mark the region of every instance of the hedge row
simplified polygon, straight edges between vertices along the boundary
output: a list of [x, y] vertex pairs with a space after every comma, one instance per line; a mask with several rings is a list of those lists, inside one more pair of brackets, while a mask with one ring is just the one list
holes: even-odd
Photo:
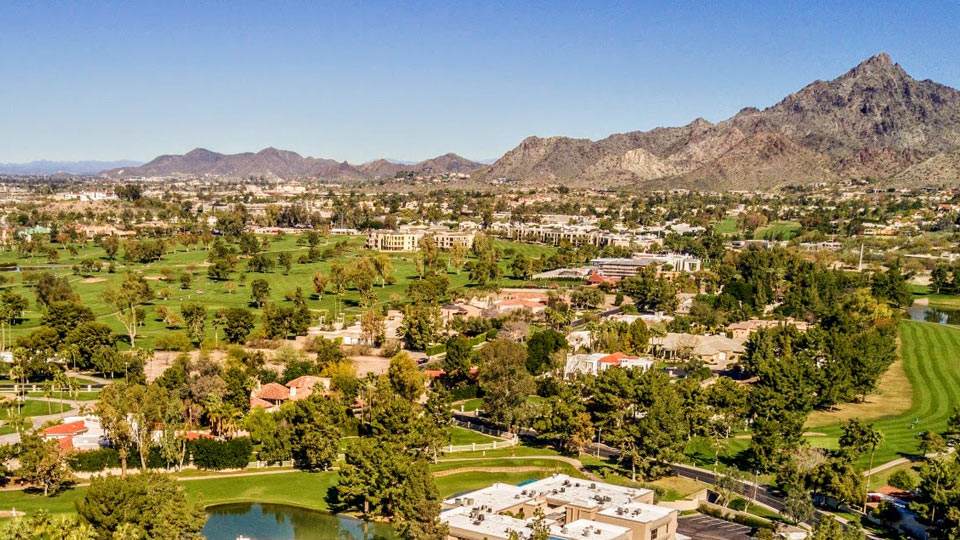
[[[446, 350], [446, 343], [441, 343], [429, 346], [425, 349], [425, 353], [429, 356], [433, 356], [441, 353]], [[486, 332], [467, 339], [471, 347], [473, 347], [486, 341], [488, 337], [488, 333]]]
[[698, 512], [721, 519], [734, 522], [757, 529], [773, 529], [774, 525], [770, 522], [764, 519], [744, 514], [734, 513], [735, 512], [726, 513], [722, 510], [702, 504], [698, 506]]
[[253, 446], [250, 438], [238, 438], [222, 441], [211, 439], [202, 438], [191, 442], [188, 447], [188, 451], [193, 455], [193, 463], [198, 469], [213, 470], [218, 470], [234, 468], [246, 468], [251, 459]]

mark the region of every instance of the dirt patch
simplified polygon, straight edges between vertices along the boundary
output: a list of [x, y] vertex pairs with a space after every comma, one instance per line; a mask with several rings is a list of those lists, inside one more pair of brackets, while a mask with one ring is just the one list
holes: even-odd
[[93, 277], [89, 277], [81, 280], [81, 282], [87, 284], [98, 283], [107, 281], [106, 278]]
[[158, 276], [152, 275], [150, 276], [144, 276], [144, 279], [147, 280], [156, 281], [160, 281], [164, 280], [164, 276]]

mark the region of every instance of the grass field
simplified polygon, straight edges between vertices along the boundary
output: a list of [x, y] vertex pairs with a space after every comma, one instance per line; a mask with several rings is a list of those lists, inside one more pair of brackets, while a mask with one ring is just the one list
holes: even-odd
[[[313, 473], [293, 471], [279, 473], [243, 476], [238, 475], [219, 478], [190, 479], [182, 482], [189, 497], [194, 500], [199, 499], [206, 505], [246, 502], [286, 504], [321, 511], [329, 511], [328, 496], [337, 483], [337, 473], [333, 471]], [[543, 478], [555, 472], [579, 475], [569, 464], [550, 459], [536, 460], [512, 460], [508, 458], [493, 458], [484, 460], [439, 463], [430, 466], [433, 472], [472, 467], [539, 467], [537, 471], [497, 472], [469, 471], [436, 478], [436, 482], [442, 496], [480, 488], [495, 482], [518, 483], [535, 478]], [[14, 509], [31, 514], [41, 509], [53, 514], [74, 513], [75, 500], [83, 494], [86, 488], [82, 486], [66, 490], [52, 497], [16, 490], [0, 491], [0, 510]], [[194, 475], [181, 473], [182, 477], [188, 478]]]
[[[323, 240], [321, 247], [344, 241], [349, 245], [346, 253], [330, 260], [306, 264], [294, 264], [288, 275], [280, 267], [271, 272], [262, 274], [245, 272], [246, 261], [241, 259], [235, 272], [229, 276], [236, 289], [232, 292], [227, 290], [226, 283], [206, 279], [206, 265], [207, 251], [203, 249], [186, 250], [181, 247], [164, 255], [161, 261], [147, 264], [126, 263], [118, 254], [115, 273], [95, 272], [88, 278], [74, 275], [68, 267], [84, 259], [98, 260], [106, 265], [109, 261], [104, 251], [91, 243], [80, 247], [77, 256], [71, 256], [66, 249], [59, 250], [61, 258], [51, 265], [42, 257], [23, 258], [13, 251], [0, 251], [0, 264], [9, 263], [45, 268], [59, 275], [67, 276], [84, 304], [92, 309], [97, 318], [111, 327], [118, 335], [125, 336], [125, 330], [114, 314], [115, 310], [102, 301], [101, 296], [106, 287], [120, 283], [125, 272], [134, 271], [140, 273], [149, 280], [154, 290], [169, 289], [170, 297], [166, 300], [156, 299], [148, 305], [148, 316], [145, 325], [139, 329], [136, 345], [149, 348], [158, 335], [172, 331], [153, 316], [153, 308], [165, 306], [177, 311], [183, 301], [200, 301], [211, 311], [224, 307], [248, 306], [250, 299], [250, 283], [255, 279], [265, 279], [270, 285], [270, 302], [285, 303], [284, 296], [298, 287], [303, 289], [309, 307], [317, 313], [334, 316], [335, 295], [328, 293], [321, 299], [313, 297], [312, 276], [318, 269], [326, 274], [334, 261], [350, 267], [352, 261], [370, 253], [364, 248], [365, 238], [361, 236], [332, 236]], [[393, 266], [394, 283], [376, 289], [379, 301], [388, 302], [394, 297], [405, 297], [409, 283], [417, 278], [413, 253], [398, 253], [389, 255]], [[3, 287], [21, 294], [31, 301], [23, 322], [9, 329], [11, 337], [27, 334], [39, 325], [41, 311], [36, 305], [32, 287], [22, 285], [19, 273], [7, 273], [7, 278], [13, 280]], [[308, 249], [296, 244], [296, 235], [290, 235], [281, 239], [273, 237], [266, 253], [275, 259], [279, 252], [290, 252], [295, 260]], [[552, 246], [531, 245], [497, 240], [496, 245], [506, 252], [510, 250], [533, 257], [555, 252]], [[351, 288], [344, 295], [341, 308], [348, 316], [359, 314], [359, 293]], [[467, 271], [458, 273], [451, 267], [448, 273], [451, 289], [469, 286]], [[515, 286], [523, 283], [513, 279], [509, 268], [512, 258], [506, 255], [500, 259], [505, 274], [500, 286]], [[177, 279], [182, 272], [192, 273], [193, 280], [189, 289], [182, 290]], [[169, 282], [160, 280], [165, 270], [174, 272], [174, 280]], [[213, 339], [213, 331], [208, 323], [206, 335]]]
[[801, 229], [801, 224], [791, 221], [777, 221], [757, 229], [754, 234], [754, 239], [783, 240], [788, 240], [797, 235]]
[[492, 437], [470, 430], [458, 427], [452, 427], [449, 429], [451, 436], [451, 444], [455, 445], [480, 444], [490, 443], [502, 440]]
[[[877, 420], [873, 425], [884, 434], [884, 442], [875, 455], [874, 466], [901, 457], [915, 455], [918, 451], [917, 435], [928, 430], [942, 431], [954, 407], [960, 404], [960, 329], [938, 324], [905, 321], [901, 323], [901, 348], [903, 359], [903, 367], [913, 391], [910, 408], [902, 413], [886, 416]], [[825, 437], [811, 437], [809, 441], [816, 446], [833, 447], [840, 434], [839, 423], [829, 426], [820, 426], [816, 430], [824, 433]], [[869, 456], [863, 456], [859, 464], [866, 468]]]
[[738, 230], [737, 223], [737, 219], [734, 217], [726, 217], [714, 225], [714, 231], [719, 234], [736, 234]]

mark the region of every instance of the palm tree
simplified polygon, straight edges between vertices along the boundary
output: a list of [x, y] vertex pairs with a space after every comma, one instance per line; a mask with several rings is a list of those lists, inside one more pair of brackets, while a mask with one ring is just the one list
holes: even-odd
[[66, 376], [65, 372], [61, 371], [55, 374], [54, 379], [54, 383], [57, 387], [59, 391], [60, 399], [60, 413], [62, 417], [64, 410], [64, 390], [68, 390], [69, 385], [69, 381]]
[[42, 396], [46, 401], [48, 409], [48, 415], [52, 414], [52, 400], [54, 392], [54, 387], [52, 381], [45, 381], [42, 385]]
[[[882, 433], [871, 425], [869, 426], [864, 436], [864, 441], [871, 449], [869, 467], [867, 473], [867, 491], [869, 491], [870, 478], [872, 475], [873, 463], [875, 451], [878, 446], [882, 444], [884, 438]], [[862, 511], [866, 514], [867, 499], [865, 496]]]

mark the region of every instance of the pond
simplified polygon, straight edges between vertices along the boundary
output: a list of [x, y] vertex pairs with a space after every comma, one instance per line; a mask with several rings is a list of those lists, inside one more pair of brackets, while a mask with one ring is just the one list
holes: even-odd
[[202, 532], [208, 540], [235, 540], [241, 536], [254, 540], [395, 540], [396, 536], [389, 525], [380, 523], [372, 523], [350, 517], [314, 511], [283, 505], [252, 503], [235, 504], [212, 506], [207, 509], [209, 518]]
[[907, 315], [911, 320], [937, 323], [942, 324], [960, 324], [960, 310], [945, 308], [936, 308], [925, 304], [915, 303], [907, 309]]

